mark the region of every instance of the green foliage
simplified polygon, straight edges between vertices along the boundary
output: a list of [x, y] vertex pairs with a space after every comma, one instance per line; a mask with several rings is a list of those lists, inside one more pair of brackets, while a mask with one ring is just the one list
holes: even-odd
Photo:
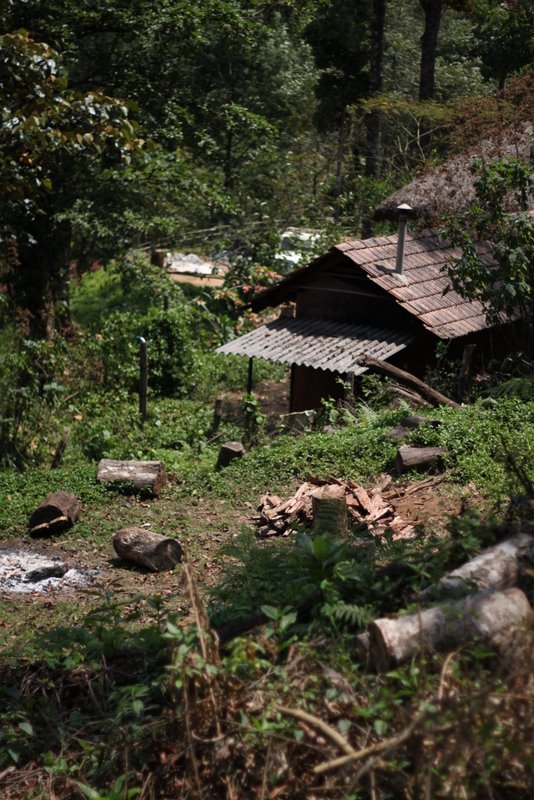
[[416, 443], [443, 446], [447, 452], [447, 462], [451, 477], [460, 484], [474, 483], [495, 503], [504, 503], [510, 496], [522, 493], [522, 488], [507, 467], [507, 454], [517, 455], [528, 476], [532, 476], [534, 467], [532, 456], [534, 452], [534, 441], [532, 423], [534, 419], [534, 407], [532, 403], [525, 403], [516, 398], [506, 398], [497, 402], [491, 399], [482, 399], [471, 405], [455, 410], [442, 407], [434, 415], [443, 422], [440, 427], [421, 426], [413, 435], [412, 441]]
[[4, 195], [0, 219], [0, 228], [6, 281], [12, 304], [28, 311], [33, 333], [43, 336], [61, 319], [61, 301], [65, 301], [65, 284], [69, 260], [73, 258], [96, 258], [96, 253], [76, 252], [76, 235], [70, 213], [73, 205], [83, 199], [92, 204], [93, 220], [105, 211], [102, 192], [98, 203], [97, 184], [109, 170], [129, 163], [141, 152], [142, 144], [135, 136], [125, 103], [111, 98], [100, 92], [81, 93], [68, 89], [66, 79], [59, 66], [59, 55], [46, 44], [33, 41], [27, 31], [21, 29], [0, 39], [3, 66], [1, 79], [3, 124], [0, 134], [0, 182]]
[[510, 75], [519, 71], [525, 66], [534, 63], [534, 13], [530, 0], [519, 0], [513, 3], [500, 3], [493, 0], [479, 0], [475, 5], [478, 14], [477, 49], [483, 62], [483, 75], [497, 80], [499, 87], [503, 87], [506, 80]]
[[[477, 200], [466, 213], [456, 220], [451, 220], [446, 232], [453, 242], [462, 248], [462, 256], [452, 261], [446, 270], [453, 286], [464, 298], [481, 300], [491, 321], [500, 321], [501, 315], [512, 320], [519, 314], [528, 322], [532, 316], [534, 281], [534, 224], [528, 213], [528, 197], [534, 185], [534, 161], [528, 164], [514, 158], [507, 158], [492, 164], [473, 164], [473, 172], [478, 174], [475, 186]], [[494, 264], [488, 265], [487, 260], [479, 255], [476, 242], [489, 242]], [[515, 210], [513, 214], [508, 211], [510, 202]]]

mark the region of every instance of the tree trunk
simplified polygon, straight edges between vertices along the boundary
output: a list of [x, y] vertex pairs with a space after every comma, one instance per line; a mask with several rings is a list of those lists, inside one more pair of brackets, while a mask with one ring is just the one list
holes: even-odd
[[30, 516], [28, 527], [32, 535], [43, 535], [67, 529], [73, 526], [79, 516], [81, 509], [81, 505], [78, 499], [74, 495], [60, 491], [49, 495]]
[[435, 67], [438, 41], [443, 7], [443, 0], [420, 0], [420, 4], [424, 12], [424, 30], [421, 39], [421, 53], [419, 87], [419, 101], [431, 100], [434, 96], [435, 90]]
[[394, 619], [386, 618], [376, 620], [369, 625], [370, 649], [372, 660], [377, 671], [383, 672], [412, 658], [421, 648], [440, 651], [453, 649], [480, 639], [491, 641], [492, 637], [504, 629], [526, 622], [533, 611], [524, 593], [516, 587], [497, 592], [483, 592], [457, 602], [440, 605], [417, 613], [409, 614]]
[[397, 472], [401, 474], [412, 469], [416, 469], [439, 465], [442, 461], [445, 451], [442, 447], [414, 447], [406, 445], [399, 448], [397, 454], [395, 463]]
[[423, 381], [412, 374], [402, 370], [384, 361], [367, 356], [364, 356], [357, 360], [360, 365], [365, 366], [383, 373], [405, 384], [414, 389], [431, 401], [434, 405], [445, 404], [455, 408], [460, 408], [459, 404], [435, 390]]
[[162, 571], [171, 570], [181, 560], [183, 549], [177, 540], [136, 527], [129, 527], [117, 531], [113, 537], [113, 546], [118, 556], [123, 559], [145, 567], [152, 571]]
[[325, 485], [312, 493], [313, 529], [314, 533], [323, 534], [331, 534], [337, 537], [346, 537], [348, 534], [348, 514], [347, 505], [344, 488], [340, 486], [330, 485]]
[[[386, 6], [386, 0], [373, 0], [371, 16], [371, 45], [369, 79], [368, 97], [373, 98], [382, 91], [383, 81], [384, 37]], [[378, 178], [380, 174], [381, 150], [381, 116], [379, 110], [373, 110], [368, 114], [366, 130], [365, 167], [365, 176], [371, 178]], [[372, 219], [368, 217], [362, 221], [362, 237], [366, 238], [372, 235]]]
[[516, 585], [521, 571], [522, 561], [531, 562], [534, 557], [534, 538], [528, 534], [520, 533], [482, 552], [478, 556], [442, 577], [435, 586], [429, 587], [418, 594], [418, 599], [422, 600], [435, 592], [452, 595], [470, 589], [474, 592], [489, 589], [501, 589]]
[[102, 459], [98, 465], [97, 481], [109, 487], [115, 487], [132, 492], [149, 493], [155, 497], [159, 496], [161, 489], [166, 484], [166, 476], [162, 462], [158, 461], [122, 461]]

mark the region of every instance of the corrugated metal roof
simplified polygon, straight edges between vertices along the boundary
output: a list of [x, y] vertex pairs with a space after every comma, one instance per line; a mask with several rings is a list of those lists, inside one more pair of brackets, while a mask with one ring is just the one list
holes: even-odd
[[281, 363], [302, 365], [334, 372], [360, 374], [367, 370], [361, 366], [357, 362], [364, 354], [379, 359], [386, 359], [403, 349], [414, 339], [414, 334], [361, 324], [356, 325], [317, 319], [295, 318], [282, 318], [269, 323], [218, 348], [217, 353], [256, 357]]

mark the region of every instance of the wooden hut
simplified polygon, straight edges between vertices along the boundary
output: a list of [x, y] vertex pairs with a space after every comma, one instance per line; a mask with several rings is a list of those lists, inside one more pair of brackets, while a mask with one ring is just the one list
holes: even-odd
[[[487, 353], [492, 344], [492, 331], [481, 303], [464, 299], [452, 289], [444, 268], [451, 259], [460, 256], [460, 250], [441, 240], [435, 231], [406, 232], [404, 221], [396, 235], [340, 243], [306, 266], [297, 270], [271, 288], [257, 295], [252, 302], [253, 311], [261, 311], [269, 307], [282, 307], [280, 317], [218, 348], [218, 353], [266, 359], [291, 365], [290, 412], [320, 407], [321, 398], [343, 396], [343, 383], [351, 382], [367, 370], [359, 361], [364, 356], [386, 360], [421, 377], [434, 358], [437, 342], [447, 342], [452, 352], [460, 357], [466, 344], [476, 344], [480, 353]], [[479, 257], [489, 265], [491, 258], [489, 245], [480, 244]]]

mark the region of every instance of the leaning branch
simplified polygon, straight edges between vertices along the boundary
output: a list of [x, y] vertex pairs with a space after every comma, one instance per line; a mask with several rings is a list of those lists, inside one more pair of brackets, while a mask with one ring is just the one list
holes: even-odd
[[384, 361], [367, 356], [362, 356], [358, 361], [359, 364], [383, 373], [387, 375], [417, 391], [435, 405], [445, 404], [458, 409], [460, 405], [451, 399], [443, 395], [415, 376], [410, 373], [393, 366]]

